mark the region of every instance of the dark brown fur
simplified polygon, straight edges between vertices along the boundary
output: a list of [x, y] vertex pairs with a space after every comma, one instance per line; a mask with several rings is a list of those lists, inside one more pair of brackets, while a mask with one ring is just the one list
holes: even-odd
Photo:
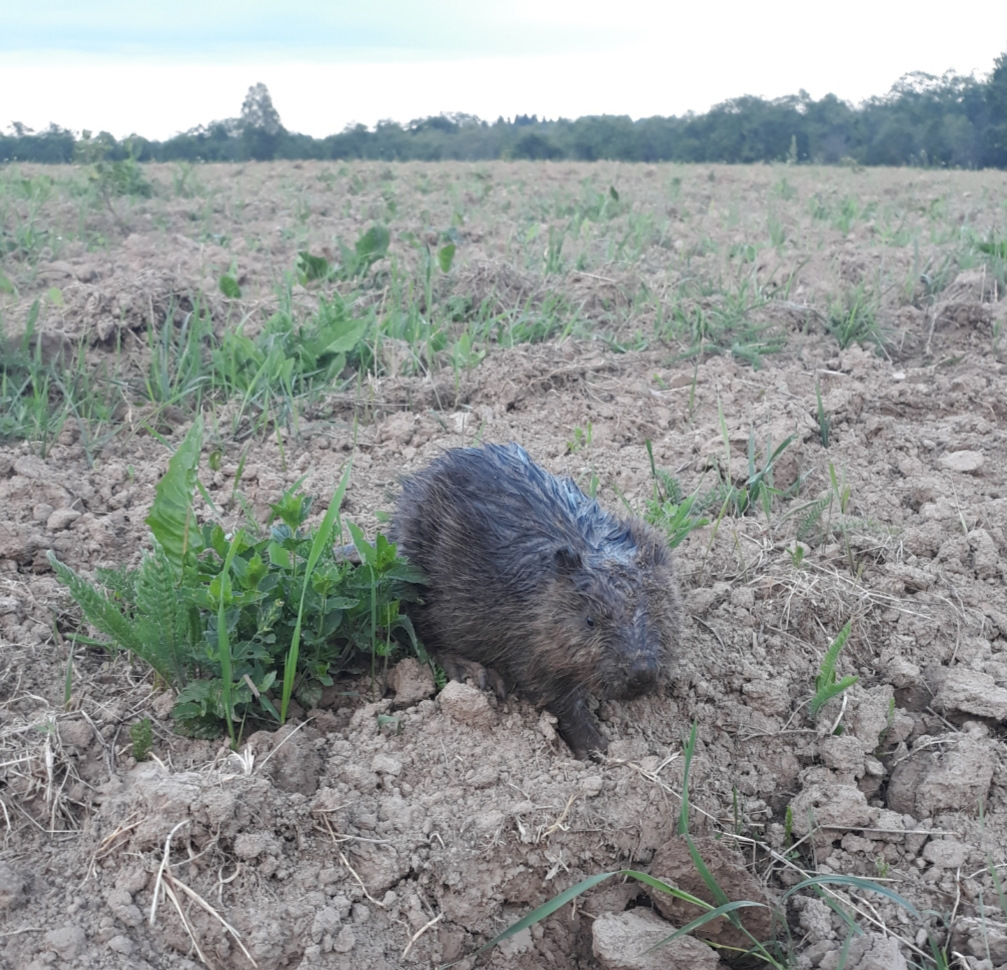
[[404, 483], [391, 530], [399, 548], [428, 578], [423, 605], [410, 609], [419, 637], [453, 676], [471, 662], [493, 669], [556, 715], [561, 734], [579, 758], [608, 746], [587, 706], [587, 694], [609, 699], [629, 699], [654, 690], [664, 681], [679, 638], [680, 609], [670, 550], [660, 533], [639, 519], [615, 517], [581, 492], [570, 479], [558, 479], [537, 466], [517, 444], [451, 450]]

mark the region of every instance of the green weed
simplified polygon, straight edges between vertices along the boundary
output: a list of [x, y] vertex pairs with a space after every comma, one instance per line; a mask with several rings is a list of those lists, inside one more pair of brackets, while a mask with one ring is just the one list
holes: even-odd
[[872, 345], [879, 349], [883, 347], [884, 342], [880, 327], [877, 321], [874, 300], [861, 285], [850, 290], [839, 300], [833, 301], [827, 313], [826, 326], [827, 332], [836, 339], [841, 349], [845, 349], [855, 342], [862, 346]]
[[656, 467], [651, 441], [647, 439], [645, 445], [650, 463], [653, 482], [653, 493], [647, 504], [644, 518], [665, 533], [670, 547], [675, 548], [692, 532], [707, 525], [710, 520], [692, 512], [697, 499], [697, 495], [683, 496], [679, 481], [666, 471]]
[[41, 304], [37, 299], [30, 308], [24, 333], [18, 338], [0, 338], [0, 440], [26, 440], [35, 443], [44, 458], [51, 444], [69, 422], [77, 427], [87, 460], [91, 462], [94, 444], [101, 436], [102, 428], [111, 418], [115, 405], [115, 388], [104, 382], [95, 380], [86, 371], [83, 358], [83, 348], [60, 344], [54, 349], [47, 341], [47, 335], [36, 330]]
[[726, 451], [725, 463], [717, 466], [719, 480], [712, 490], [700, 499], [700, 507], [704, 510], [711, 510], [720, 506], [718, 518], [726, 514], [739, 517], [759, 508], [769, 517], [774, 499], [779, 496], [796, 494], [804, 477], [799, 477], [791, 487], [785, 490], [777, 489], [773, 483], [774, 468], [780, 457], [793, 441], [795, 436], [790, 435], [774, 449], [770, 438], [761, 454], [765, 456], [763, 464], [759, 464], [760, 453], [755, 442], [754, 428], [750, 430], [747, 453], [747, 477], [739, 484], [732, 479], [730, 471], [730, 442], [722, 411], [719, 418]]
[[273, 314], [254, 338], [247, 335], [242, 326], [225, 332], [220, 344], [212, 349], [210, 370], [213, 387], [228, 397], [238, 397], [241, 403], [233, 418], [236, 431], [246, 414], [271, 415], [279, 425], [296, 422], [297, 401], [310, 393], [330, 388], [342, 380], [351, 359], [365, 361], [371, 359], [363, 337], [374, 326], [371, 314], [359, 318], [336, 292], [329, 298], [320, 296], [315, 314], [302, 321], [298, 319], [288, 290], [280, 309]]
[[850, 634], [852, 621], [848, 621], [830, 645], [823, 658], [819, 672], [815, 679], [815, 692], [809, 704], [810, 716], [815, 719], [822, 708], [829, 700], [841, 694], [850, 687], [857, 683], [859, 678], [849, 675], [837, 680], [835, 669], [839, 655], [845, 645]]
[[10, 177], [0, 184], [0, 255], [21, 261], [33, 267], [41, 257], [44, 251], [58, 248], [58, 235], [43, 224], [43, 210], [53, 197], [55, 189], [54, 179], [47, 175], [24, 177], [17, 168], [11, 170]]
[[131, 146], [126, 142], [130, 154], [124, 159], [108, 160], [114, 147], [103, 133], [93, 137], [91, 132], [85, 130], [75, 148], [76, 160], [88, 166], [88, 179], [89, 183], [119, 229], [124, 232], [130, 231], [114, 204], [115, 199], [125, 197], [134, 199], [151, 197], [154, 193], [153, 185], [147, 178], [140, 164], [133, 155]]
[[863, 568], [855, 559], [849, 533], [855, 526], [871, 531], [877, 531], [877, 525], [871, 521], [849, 515], [851, 490], [846, 481], [845, 471], [838, 475], [834, 466], [830, 461], [829, 468], [830, 489], [816, 499], [792, 510], [787, 516], [797, 518], [796, 537], [798, 541], [819, 544], [834, 536], [841, 538], [851, 576], [859, 578]]
[[593, 427], [592, 422], [588, 421], [585, 429], [579, 426], [575, 427], [572, 439], [568, 440], [566, 444], [568, 454], [574, 454], [584, 449], [588, 449], [591, 447], [593, 435]]
[[375, 223], [359, 237], [352, 248], [337, 240], [340, 257], [338, 262], [332, 263], [324, 256], [317, 256], [303, 250], [299, 252], [296, 268], [297, 280], [304, 286], [331, 280], [364, 280], [376, 264], [387, 256], [390, 243], [390, 233], [386, 226]]
[[137, 763], [147, 760], [152, 749], [153, 741], [152, 721], [148, 718], [143, 718], [130, 726], [129, 733], [132, 754]]
[[106, 638], [108, 647], [123, 649], [147, 664], [177, 695], [173, 713], [179, 733], [210, 738], [225, 730], [235, 745], [248, 718], [284, 723], [292, 697], [306, 709], [316, 706], [323, 690], [339, 672], [372, 669], [402, 646], [423, 654], [407, 618], [398, 611], [401, 601], [415, 599], [419, 573], [396, 557], [394, 547], [379, 534], [373, 547], [354, 528], [350, 530], [362, 562], [356, 566], [333, 551], [333, 535], [342, 529], [337, 512], [350, 475], [348, 466], [320, 528], [311, 534], [303, 529], [313, 503], [293, 487], [272, 508], [274, 523], [265, 536], [255, 540], [240, 529], [229, 537], [216, 522], [198, 526], [192, 505], [202, 438], [202, 421], [196, 422], [170, 461], [148, 517], [153, 542], [137, 569], [101, 573], [102, 589], [78, 575], [49, 552], [51, 566], [81, 608], [87, 621]]
[[672, 308], [666, 324], [667, 336], [684, 342], [689, 348], [682, 357], [699, 357], [728, 354], [758, 369], [766, 355], [778, 352], [785, 344], [783, 337], [771, 330], [769, 324], [753, 318], [754, 313], [769, 303], [769, 298], [752, 274], [741, 278], [735, 288], [721, 288], [715, 283], [690, 283], [680, 289], [679, 297]]
[[832, 417], [825, 409], [823, 404], [819, 382], [816, 380], [815, 388], [816, 402], [816, 423], [821, 444], [824, 448], [828, 448], [830, 443], [830, 436]]

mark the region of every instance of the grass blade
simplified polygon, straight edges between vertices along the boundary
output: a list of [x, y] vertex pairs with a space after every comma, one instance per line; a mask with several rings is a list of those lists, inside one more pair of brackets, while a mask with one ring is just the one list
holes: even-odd
[[300, 602], [291, 643], [286, 658], [283, 681], [280, 712], [280, 722], [284, 723], [296, 676], [304, 611], [304, 603], [310, 584], [311, 576], [324, 549], [332, 544], [331, 536], [335, 525], [338, 520], [340, 506], [348, 484], [352, 466], [352, 457], [345, 469], [341, 480], [332, 497], [320, 528], [314, 537], [305, 569]]

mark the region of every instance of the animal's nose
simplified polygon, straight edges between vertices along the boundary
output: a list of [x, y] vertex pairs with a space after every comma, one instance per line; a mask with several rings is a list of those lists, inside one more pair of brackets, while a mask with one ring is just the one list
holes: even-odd
[[633, 694], [644, 693], [655, 685], [658, 677], [658, 666], [655, 656], [648, 654], [639, 654], [631, 661], [627, 675], [627, 684], [629, 691]]

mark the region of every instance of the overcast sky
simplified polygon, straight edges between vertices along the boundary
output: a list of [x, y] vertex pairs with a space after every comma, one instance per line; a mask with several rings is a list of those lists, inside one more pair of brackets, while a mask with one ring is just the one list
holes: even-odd
[[443, 112], [467, 112], [488, 120], [521, 113], [553, 118], [608, 113], [642, 117], [704, 111], [716, 103], [745, 93], [771, 98], [806, 90], [816, 99], [830, 92], [853, 103], [887, 92], [900, 76], [911, 71], [989, 74], [995, 58], [1007, 49], [1007, 5], [980, 0], [936, 14], [917, 1], [859, 0], [817, 5], [798, 0], [679, 2], [672, 0], [486, 0], [240, 0], [129, 0], [24, 0], [5, 5], [0, 32], [0, 130], [17, 120], [37, 129], [53, 123], [78, 131], [84, 128], [162, 139], [202, 123], [238, 115], [248, 86], [264, 81], [286, 128], [318, 137], [340, 131], [350, 122], [406, 121]]

